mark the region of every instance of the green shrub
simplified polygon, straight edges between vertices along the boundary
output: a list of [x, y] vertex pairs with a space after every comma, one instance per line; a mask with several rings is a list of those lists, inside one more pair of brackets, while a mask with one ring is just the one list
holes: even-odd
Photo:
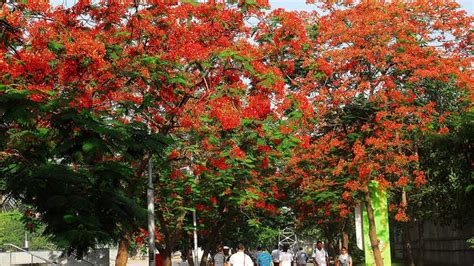
[[[10, 250], [14, 249], [6, 244], [12, 244], [20, 247], [24, 246], [25, 231], [26, 231], [25, 227], [21, 220], [23, 215], [17, 211], [10, 212], [0, 213], [0, 249]], [[53, 249], [56, 247], [51, 243], [48, 238], [42, 235], [43, 227], [39, 227], [34, 233], [27, 232], [29, 242], [29, 246], [30, 250], [36, 250]]]

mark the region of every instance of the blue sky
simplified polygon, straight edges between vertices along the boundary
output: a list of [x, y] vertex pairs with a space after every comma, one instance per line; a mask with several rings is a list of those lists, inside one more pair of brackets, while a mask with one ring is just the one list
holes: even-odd
[[[270, 0], [270, 1], [272, 8], [283, 8], [289, 10], [310, 10], [313, 8], [311, 5], [307, 5], [305, 4], [306, 0]], [[456, 1], [469, 13], [467, 14], [473, 15], [474, 13], [474, 0], [460, 0]]]
[[270, 0], [270, 1], [272, 8], [283, 8], [289, 10], [309, 10], [313, 8], [311, 5], [307, 5], [305, 4], [306, 0]]
[[[307, 5], [305, 4], [306, 0], [270, 0], [270, 1], [272, 8], [283, 8], [289, 10], [309, 10], [314, 9], [314, 5]], [[474, 0], [459, 0], [456, 2], [460, 3], [462, 8], [466, 10], [467, 10], [468, 14], [473, 15], [474, 15]], [[52, 3], [56, 5], [62, 3], [66, 2], [67, 3], [73, 3], [77, 1], [75, 0], [51, 0]]]

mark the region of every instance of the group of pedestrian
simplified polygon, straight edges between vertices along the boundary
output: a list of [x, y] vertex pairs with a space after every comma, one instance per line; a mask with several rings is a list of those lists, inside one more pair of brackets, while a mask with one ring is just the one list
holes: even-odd
[[[322, 241], [318, 241], [316, 244], [315, 248], [312, 253], [313, 263], [316, 266], [328, 266], [330, 261], [329, 255], [327, 251], [324, 249]], [[335, 265], [338, 266], [352, 266], [352, 260], [350, 256], [347, 251], [347, 247], [342, 247], [340, 253], [335, 259]]]
[[[289, 250], [288, 246], [284, 246], [281, 250], [277, 247], [270, 253], [266, 248], [259, 247], [256, 253], [254, 253], [253, 258], [245, 252], [245, 247], [242, 243], [237, 246], [237, 252], [231, 255], [222, 248], [219, 248], [213, 258], [214, 266], [254, 266], [254, 261], [257, 266], [273, 266], [286, 266], [292, 266], [293, 262], [295, 262], [297, 266], [305, 266], [308, 262], [309, 258], [303, 248], [299, 248], [298, 252], [294, 256]], [[323, 245], [322, 241], [318, 241], [316, 244], [311, 257], [314, 266], [329, 266], [330, 259], [328, 254]], [[352, 260], [345, 247], [341, 247], [341, 253], [335, 259], [335, 266], [352, 266]]]

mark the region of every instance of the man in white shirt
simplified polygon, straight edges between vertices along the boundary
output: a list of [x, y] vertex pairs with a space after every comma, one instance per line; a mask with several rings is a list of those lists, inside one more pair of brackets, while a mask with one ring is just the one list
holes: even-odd
[[313, 260], [313, 264], [316, 266], [325, 266], [329, 265], [329, 258], [328, 254], [323, 248], [322, 241], [318, 241], [312, 255]]
[[286, 246], [283, 247], [283, 252], [280, 252], [279, 261], [279, 266], [290, 266], [292, 265], [293, 257], [291, 253], [289, 252], [288, 251], [288, 247]]
[[278, 266], [279, 264], [280, 252], [278, 246], [276, 246], [274, 250], [273, 250], [271, 254], [273, 262], [273, 264], [274, 266]]
[[239, 244], [238, 247], [238, 251], [230, 257], [229, 262], [232, 266], [252, 266], [254, 265], [252, 259], [248, 255], [244, 253], [245, 249], [244, 245], [243, 244]]

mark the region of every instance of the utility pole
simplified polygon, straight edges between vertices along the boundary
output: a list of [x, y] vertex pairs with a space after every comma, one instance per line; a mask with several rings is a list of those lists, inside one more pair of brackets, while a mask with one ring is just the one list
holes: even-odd
[[[193, 240], [194, 244], [193, 253], [193, 261], [195, 266], [198, 266], [199, 255], [198, 250], [198, 245], [197, 226], [197, 214], [195, 209], [193, 212]], [[190, 167], [191, 166], [189, 166], [181, 168], [181, 170], [185, 170], [188, 175], [193, 175], [193, 173]], [[198, 181], [198, 177], [196, 175], [195, 178], [196, 182]], [[191, 163], [193, 160], [193, 158], [191, 158]]]
[[147, 192], [148, 214], [148, 225], [149, 239], [148, 237], [149, 243], [148, 242], [149, 249], [149, 266], [156, 266], [155, 257], [155, 226], [154, 203], [154, 186], [152, 168], [152, 158], [151, 153], [148, 164], [148, 181]]
[[24, 243], [24, 248], [25, 250], [29, 250], [29, 244], [27, 230], [25, 230], [25, 235], [24, 233], [25, 238]]
[[196, 210], [194, 210], [193, 213], [193, 223], [194, 231], [193, 229], [194, 237], [194, 258], [195, 266], [198, 266], [199, 255], [198, 254], [198, 244], [197, 229], [197, 225]]

